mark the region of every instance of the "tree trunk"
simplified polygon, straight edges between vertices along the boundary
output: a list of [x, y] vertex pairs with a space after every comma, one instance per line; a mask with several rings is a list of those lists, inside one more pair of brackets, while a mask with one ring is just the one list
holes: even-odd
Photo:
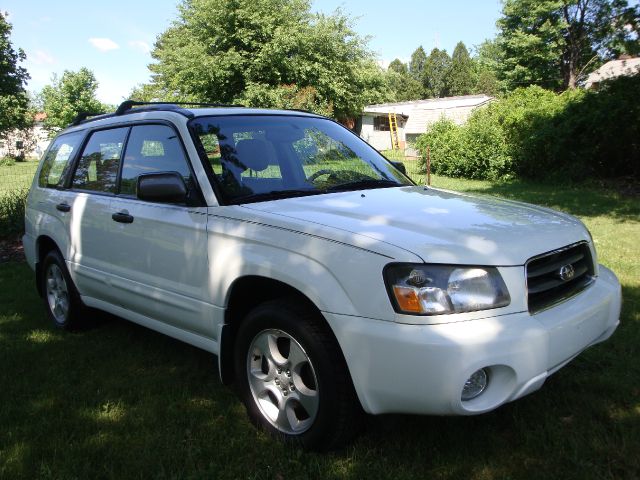
[[575, 89], [577, 85], [576, 86], [577, 78], [577, 65], [576, 65], [572, 62], [571, 62], [568, 69], [568, 76], [566, 84], [566, 88], [569, 89]]

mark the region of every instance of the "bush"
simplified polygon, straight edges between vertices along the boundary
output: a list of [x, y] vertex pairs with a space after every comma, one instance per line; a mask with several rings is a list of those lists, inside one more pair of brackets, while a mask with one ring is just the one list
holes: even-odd
[[[503, 130], [491, 122], [487, 122], [484, 116], [474, 116], [469, 121], [467, 125], [459, 126], [449, 120], [443, 118], [432, 125], [427, 133], [419, 137], [416, 143], [419, 152], [423, 155], [429, 145], [431, 152], [431, 164], [433, 173], [454, 177], [461, 177], [475, 179], [507, 179], [512, 177], [511, 164], [511, 159], [504, 136]], [[421, 173], [425, 172], [425, 159], [421, 156]]]
[[26, 199], [28, 194], [28, 188], [24, 188], [5, 193], [0, 196], [0, 235], [4, 236], [14, 234], [22, 233], [24, 230], [24, 219]]
[[431, 126], [427, 133], [419, 137], [417, 145], [420, 152], [424, 152], [427, 145], [431, 146], [433, 171], [444, 175], [477, 179], [542, 178], [556, 177], [566, 180], [582, 180], [588, 177], [608, 178], [622, 176], [638, 177], [640, 172], [640, 74], [633, 77], [622, 77], [605, 83], [599, 91], [572, 90], [559, 94], [535, 86], [517, 90], [473, 113], [465, 125], [458, 126], [443, 118]]
[[603, 84], [597, 92], [591, 91], [585, 93], [567, 104], [562, 114], [556, 117], [553, 127], [557, 132], [556, 141], [549, 150], [550, 159], [562, 168], [570, 177], [580, 179], [588, 177], [606, 178], [627, 176], [638, 179], [640, 175], [640, 74], [630, 77], [621, 77]]
[[15, 159], [10, 157], [0, 157], [0, 167], [5, 166], [11, 166], [15, 165]]

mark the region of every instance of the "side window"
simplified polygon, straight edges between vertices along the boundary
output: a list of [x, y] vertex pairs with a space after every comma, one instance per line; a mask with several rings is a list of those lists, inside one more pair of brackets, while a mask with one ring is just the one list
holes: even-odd
[[214, 133], [207, 133], [200, 136], [201, 143], [213, 170], [216, 175], [222, 175], [221, 154], [221, 150], [219, 141], [218, 136]]
[[43, 161], [43, 165], [40, 171], [38, 182], [40, 187], [62, 187], [69, 167], [69, 160], [80, 144], [84, 135], [82, 131], [59, 136], [54, 140]]
[[118, 168], [125, 139], [128, 128], [118, 128], [107, 130], [97, 131], [92, 134], [82, 154], [75, 173], [72, 184], [73, 188], [111, 193], [116, 193]]
[[133, 127], [128, 141], [123, 163], [120, 190], [120, 194], [135, 196], [138, 176], [145, 173], [160, 172], [179, 172], [184, 178], [188, 187], [192, 184], [191, 172], [177, 133], [171, 127], [163, 125], [141, 125]]

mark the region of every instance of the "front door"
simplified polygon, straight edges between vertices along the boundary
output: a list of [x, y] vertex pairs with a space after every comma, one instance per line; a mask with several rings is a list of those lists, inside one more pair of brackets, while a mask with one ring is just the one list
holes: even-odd
[[207, 251], [206, 208], [195, 201], [188, 201], [182, 204], [166, 204], [137, 200], [136, 193], [138, 176], [145, 173], [162, 172], [179, 172], [194, 195], [197, 187], [178, 134], [172, 127], [163, 124], [133, 125], [124, 153], [119, 191], [110, 204], [110, 214], [115, 216], [109, 223], [109, 246], [112, 277], [111, 286], [125, 308], [170, 325], [211, 338], [214, 334], [212, 306], [205, 302], [209, 275]]

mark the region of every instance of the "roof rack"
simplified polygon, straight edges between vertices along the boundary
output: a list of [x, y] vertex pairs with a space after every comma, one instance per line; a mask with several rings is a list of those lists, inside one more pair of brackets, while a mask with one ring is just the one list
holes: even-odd
[[76, 126], [90, 118], [99, 117], [97, 116], [109, 115], [105, 112], [92, 112], [80, 111], [76, 116], [69, 125], [70, 126]]
[[211, 103], [197, 102], [146, 102], [130, 100], [126, 100], [120, 104], [115, 113], [115, 115], [121, 115], [128, 111], [132, 110], [136, 106], [163, 106], [170, 110], [179, 109], [179, 106], [217, 107], [244, 107], [244, 105], [236, 104]]
[[244, 107], [244, 105], [215, 103], [183, 102], [146, 102], [130, 100], [126, 100], [119, 105], [114, 113], [109, 113], [99, 112], [101, 113], [80, 112], [68, 126], [70, 127], [79, 125], [83, 123], [100, 119], [110, 118], [127, 114], [148, 111], [157, 111], [161, 110], [168, 111], [173, 111], [183, 115], [188, 118], [192, 118], [194, 114], [188, 110], [180, 107], [183, 106], [218, 107]]

